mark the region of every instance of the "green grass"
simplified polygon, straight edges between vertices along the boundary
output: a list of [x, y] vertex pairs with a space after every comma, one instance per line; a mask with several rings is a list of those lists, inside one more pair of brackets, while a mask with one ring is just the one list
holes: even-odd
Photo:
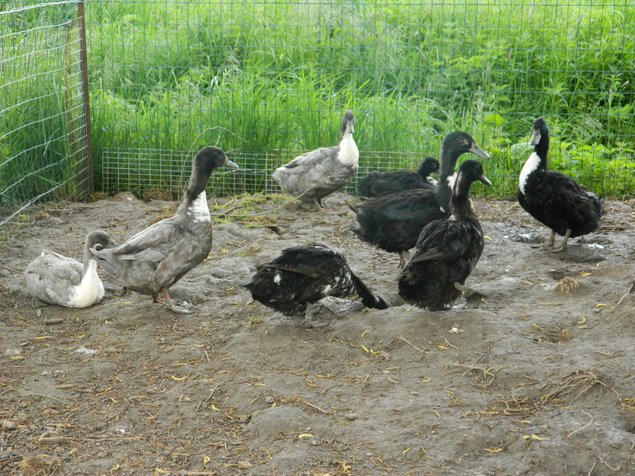
[[77, 62], [75, 58], [69, 59], [73, 51], [78, 52], [77, 46], [65, 47], [71, 31], [76, 31], [73, 21], [76, 7], [64, 6], [52, 9], [44, 22], [38, 9], [0, 16], [0, 203], [2, 207], [0, 218], [10, 214], [14, 208], [39, 196], [51, 199], [67, 197], [78, 197], [83, 193], [71, 178], [80, 172], [70, 158], [77, 147], [77, 122], [80, 109], [73, 109], [73, 104], [77, 105], [77, 93], [79, 82], [76, 74], [69, 65]]
[[[195, 150], [204, 145], [217, 144], [234, 156], [256, 157], [255, 172], [263, 168], [258, 158], [273, 150], [289, 150], [289, 160], [295, 153], [336, 143], [341, 116], [347, 107], [356, 112], [356, 140], [364, 159], [364, 151], [402, 152], [404, 157], [437, 156], [442, 138], [453, 130], [467, 130], [493, 158], [485, 166], [496, 187], [485, 192], [500, 197], [512, 196], [525, 154], [517, 144], [528, 141], [531, 122], [542, 115], [553, 129], [552, 166], [571, 174], [598, 193], [618, 197], [634, 194], [633, 171], [635, 159], [635, 6], [631, 0], [598, 1], [594, 0], [481, 2], [465, 1], [428, 2], [381, 1], [277, 2], [198, 2], [130, 2], [116, 0], [87, 2], [92, 116], [98, 190], [101, 155], [105, 147]], [[371, 164], [371, 168], [414, 168], [418, 160], [405, 159]]]

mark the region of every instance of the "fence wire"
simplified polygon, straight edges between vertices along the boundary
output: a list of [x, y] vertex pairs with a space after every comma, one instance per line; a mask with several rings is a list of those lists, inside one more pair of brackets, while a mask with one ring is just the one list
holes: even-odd
[[[398, 0], [312, 0], [300, 2], [268, 0], [91, 0], [86, 6], [96, 188], [112, 192], [131, 189], [142, 195], [151, 188], [178, 194], [187, 177], [191, 151], [206, 145], [221, 146], [242, 170], [212, 179], [216, 194], [279, 190], [270, 177], [271, 170], [305, 151], [336, 144], [343, 110], [351, 107], [356, 117], [355, 137], [361, 153], [359, 179], [369, 170], [415, 169], [422, 157], [438, 157], [441, 140], [453, 130], [467, 130], [492, 157], [485, 170], [495, 184], [491, 192], [500, 197], [513, 195], [518, 173], [528, 155], [529, 128], [536, 117], [545, 116], [552, 130], [551, 167], [568, 173], [599, 194], [621, 197], [635, 194], [635, 4], [630, 0]], [[0, 224], [36, 200], [80, 195], [89, 183], [85, 106], [81, 106], [77, 2], [14, 1], [0, 6]]]
[[[214, 144], [223, 147], [248, 171], [263, 174], [307, 150], [336, 144], [342, 112], [349, 107], [356, 113], [356, 139], [361, 152], [362, 170], [414, 169], [422, 156], [438, 156], [441, 140], [452, 130], [466, 130], [494, 157], [485, 167], [495, 181], [494, 194], [509, 197], [528, 151], [525, 147], [533, 120], [544, 115], [552, 129], [551, 165], [574, 176], [599, 193], [621, 196], [633, 193], [635, 169], [635, 4], [630, 0], [450, 0], [385, 0], [371, 1], [312, 0], [305, 2], [206, 0], [95, 0], [88, 5], [94, 118], [99, 125], [98, 154], [104, 160], [99, 181], [109, 192], [131, 186], [128, 180], [118, 183], [105, 151], [120, 148], [130, 177], [137, 167], [137, 187], [165, 184], [179, 171], [158, 163], [171, 154]], [[232, 192], [248, 191], [255, 187], [271, 191], [269, 176], [238, 181]], [[136, 149], [149, 150], [135, 165], [127, 153]]]
[[[104, 148], [102, 156], [103, 191], [113, 195], [121, 191], [130, 191], [145, 199], [157, 198], [166, 199], [176, 199], [184, 190], [191, 171], [193, 152], [184, 150]], [[270, 176], [277, 167], [293, 158], [290, 150], [271, 150], [264, 153], [243, 153], [235, 154], [229, 153], [230, 160], [237, 162], [240, 168], [236, 170], [217, 169], [211, 177], [208, 186], [214, 195], [222, 196], [261, 192], [266, 193], [276, 193], [281, 191], [278, 185]], [[411, 154], [371, 151], [366, 151], [362, 155], [358, 176], [363, 177], [372, 172], [388, 170], [391, 164], [402, 162], [419, 163], [422, 159]], [[354, 178], [345, 190], [354, 195], [357, 191], [358, 179]]]
[[32, 204], [44, 199], [78, 198], [84, 195], [89, 186], [89, 179], [86, 137], [87, 133], [80, 60], [80, 42], [76, 1], [46, 3], [30, 2], [16, 2], [11, 4], [12, 9], [7, 9], [7, 3], [0, 4], [0, 130], [0, 226], [10, 221]]

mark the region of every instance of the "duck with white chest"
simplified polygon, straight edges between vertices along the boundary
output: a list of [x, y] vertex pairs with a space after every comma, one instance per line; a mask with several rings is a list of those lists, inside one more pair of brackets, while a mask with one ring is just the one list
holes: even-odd
[[138, 233], [120, 245], [113, 248], [100, 250], [93, 249], [92, 253], [107, 272], [113, 276], [117, 283], [126, 289], [153, 296], [153, 301], [162, 304], [174, 312], [186, 313], [190, 312], [188, 308], [174, 304], [169, 296], [168, 289], [207, 257], [212, 247], [213, 233], [205, 189], [210, 176], [217, 167], [226, 166], [234, 169], [239, 167], [229, 160], [221, 149], [214, 147], [207, 147], [199, 151], [193, 161], [192, 171], [184, 197], [174, 216], [157, 222]]
[[480, 224], [472, 208], [468, 195], [471, 184], [477, 180], [490, 187], [491, 183], [484, 174], [481, 162], [466, 159], [461, 165], [452, 187], [451, 208], [452, 215], [448, 218], [435, 220], [426, 225], [421, 232], [412, 255], [406, 263], [399, 279], [399, 294], [407, 302], [433, 310], [442, 309], [460, 296], [461, 292], [469, 289], [463, 285], [479, 260], [484, 248], [484, 235]]
[[[533, 124], [530, 145], [534, 145], [534, 151], [523, 166], [519, 178], [517, 197], [519, 204], [534, 218], [550, 228], [551, 236], [543, 246], [555, 252], [566, 250], [568, 239], [584, 235], [595, 231], [598, 227], [602, 213], [603, 199], [581, 186], [570, 177], [557, 171], [548, 169], [547, 164], [550, 141], [550, 133], [545, 120], [539, 117]], [[556, 233], [564, 237], [559, 247], [554, 246]]]
[[91, 249], [104, 249], [115, 245], [106, 231], [96, 230], [87, 235], [84, 246], [83, 263], [50, 250], [43, 250], [40, 256], [29, 264], [24, 273], [26, 293], [44, 302], [70, 308], [84, 308], [100, 302], [105, 293], [103, 284], [97, 272], [97, 263], [91, 253]]
[[284, 192], [297, 197], [304, 203], [312, 204], [315, 209], [323, 208], [322, 199], [332, 193], [344, 187], [353, 179], [357, 172], [359, 163], [359, 151], [353, 137], [354, 129], [354, 116], [352, 110], [347, 110], [342, 120], [340, 131], [340, 140], [338, 145], [330, 147], [323, 147], [306, 153], [297, 157], [287, 164], [276, 169], [272, 175]]
[[450, 203], [452, 191], [449, 179], [454, 174], [456, 163], [462, 154], [471, 153], [485, 159], [489, 159], [489, 154], [482, 150], [470, 135], [460, 130], [447, 135], [442, 144], [439, 177], [439, 183], [434, 189], [420, 188], [368, 199], [357, 206], [351, 206], [356, 222], [351, 229], [361, 240], [387, 251], [399, 253], [401, 268], [405, 263], [407, 251], [415, 245], [423, 227], [428, 223], [434, 220], [448, 217], [450, 213]]

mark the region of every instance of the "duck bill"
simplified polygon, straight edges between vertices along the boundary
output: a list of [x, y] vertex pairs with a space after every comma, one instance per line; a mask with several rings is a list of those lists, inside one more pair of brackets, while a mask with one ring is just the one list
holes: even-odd
[[537, 145], [540, 141], [541, 137], [541, 134], [539, 130], [537, 129], [533, 129], [532, 132], [532, 136], [530, 140], [529, 145], [533, 146]]
[[490, 180], [484, 175], [482, 175], [479, 179], [484, 185], [488, 186], [492, 186], [492, 184]]
[[468, 151], [484, 159], [489, 159], [490, 155], [479, 147], [477, 145], [473, 145]]
[[232, 169], [238, 169], [239, 167], [237, 164], [230, 160], [226, 158], [224, 164], [222, 164]]

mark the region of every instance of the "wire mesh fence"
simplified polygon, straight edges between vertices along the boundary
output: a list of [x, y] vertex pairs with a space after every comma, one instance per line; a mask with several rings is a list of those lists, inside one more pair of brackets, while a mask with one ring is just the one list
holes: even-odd
[[[488, 193], [509, 197], [528, 151], [529, 128], [536, 117], [544, 116], [552, 129], [551, 167], [568, 173], [600, 194], [616, 196], [633, 195], [635, 186], [635, 4], [630, 0], [376, 0], [312, 0], [300, 2], [265, 0], [91, 0], [86, 6], [96, 188], [108, 191], [162, 189], [178, 194], [188, 174], [191, 158], [186, 155], [206, 145], [220, 145], [241, 167], [240, 171], [213, 179], [214, 194], [277, 190], [269, 172], [307, 150], [336, 144], [342, 112], [351, 107], [356, 117], [355, 138], [361, 152], [359, 178], [369, 170], [414, 169], [423, 156], [438, 157], [441, 140], [452, 130], [467, 130], [492, 157], [485, 169], [495, 186]], [[3, 221], [26, 203], [60, 194], [67, 196], [89, 186], [85, 119], [82, 115], [78, 58], [77, 7], [75, 0], [44, 3], [33, 0], [0, 3], [0, 195]]]
[[[184, 190], [191, 171], [193, 151], [180, 150], [104, 148], [102, 155], [102, 169], [103, 191], [112, 194], [122, 191], [131, 191], [140, 197], [149, 198], [175, 198]], [[235, 195], [243, 193], [276, 193], [280, 191], [278, 184], [272, 179], [271, 174], [277, 167], [293, 158], [290, 150], [270, 150], [265, 153], [240, 153], [238, 159], [230, 153], [230, 159], [239, 163], [239, 170], [226, 171], [221, 168], [215, 171], [211, 177], [208, 185], [215, 195]], [[363, 177], [372, 172], [388, 170], [387, 164], [403, 162], [418, 164], [422, 159], [406, 153], [378, 152], [366, 152], [362, 154], [358, 177]], [[357, 192], [358, 178], [354, 178], [345, 190], [353, 195]]]
[[[247, 170], [269, 173], [274, 150], [282, 163], [309, 149], [336, 144], [341, 112], [350, 107], [356, 114], [356, 139], [362, 155], [362, 166], [379, 170], [414, 169], [420, 157], [437, 156], [443, 136], [454, 130], [467, 130], [493, 157], [486, 169], [495, 181], [494, 193], [500, 196], [513, 194], [514, 182], [529, 152], [520, 145], [528, 140], [532, 120], [543, 115], [552, 128], [552, 166], [569, 173], [600, 193], [618, 196], [632, 193], [635, 186], [635, 81], [635, 4], [630, 0], [565, 0], [560, 2], [517, 0], [386, 0], [372, 1], [311, 0], [306, 2], [199, 0], [184, 2], [176, 0], [91, 1], [89, 23], [94, 118], [99, 128], [97, 150], [122, 149], [186, 150], [212, 144], [219, 145]], [[166, 184], [173, 169], [153, 166], [138, 173]], [[110, 164], [98, 179], [115, 190]], [[268, 191], [269, 178], [241, 182], [249, 189], [259, 182]], [[138, 168], [151, 166], [139, 161]]]
[[86, 106], [82, 78], [78, 7], [76, 1], [46, 3], [24, 2], [0, 3], [0, 129], [0, 225], [7, 223], [32, 204], [42, 199], [76, 197], [84, 196], [90, 187], [90, 179], [87, 146]]

